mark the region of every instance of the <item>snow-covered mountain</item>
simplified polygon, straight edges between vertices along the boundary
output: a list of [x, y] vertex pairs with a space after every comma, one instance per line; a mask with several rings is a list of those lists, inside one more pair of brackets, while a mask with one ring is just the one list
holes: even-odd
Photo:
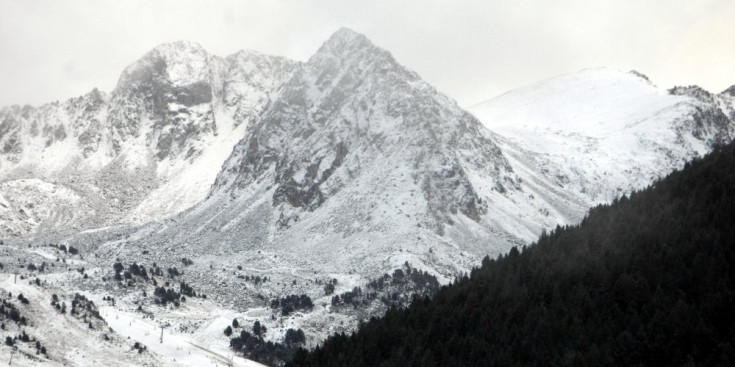
[[[366, 37], [344, 28], [333, 35], [306, 63], [299, 67], [261, 118], [251, 126], [225, 163], [206, 201], [169, 221], [141, 229], [135, 244], [161, 256], [182, 256], [193, 247], [203, 256], [221, 257], [224, 251], [229, 261], [255, 262], [261, 252], [276, 253], [278, 261], [264, 260], [275, 268], [299, 269], [299, 273], [354, 273], [372, 277], [409, 263], [447, 278], [472, 266], [481, 254], [503, 252], [509, 243], [519, 242], [514, 229], [524, 224], [494, 202], [521, 193], [521, 185], [505, 157], [478, 120], [395, 61], [389, 53], [373, 45]], [[159, 250], [157, 243], [168, 245]]]
[[[735, 136], [733, 97], [731, 93], [712, 94], [697, 87], [678, 87], [667, 90], [656, 87], [644, 75], [634, 71], [627, 73], [609, 69], [590, 69], [536, 83], [507, 93], [469, 108], [487, 127], [498, 135], [498, 144], [511, 162], [517, 173], [527, 181], [542, 179], [558, 189], [579, 197], [587, 207], [610, 200], [634, 189], [642, 188], [694, 158], [705, 154], [719, 144], [730, 142]], [[582, 212], [571, 218], [575, 221], [581, 219]]]
[[[729, 94], [712, 95], [695, 88], [657, 89], [641, 74], [599, 69], [556, 78], [514, 91], [472, 109], [489, 128], [394, 60], [392, 56], [352, 30], [339, 30], [305, 63], [299, 66], [257, 122], [252, 123], [223, 166], [206, 200], [175, 218], [136, 229], [127, 239], [104, 243], [99, 250], [111, 256], [126, 256], [129, 246], [150, 252], [153, 257], [175, 259], [195, 253], [203, 260], [198, 271], [204, 274], [213, 264], [235, 263], [302, 280], [316, 274], [339, 275], [359, 284], [408, 262], [446, 281], [477, 264], [483, 256], [503, 253], [512, 246], [531, 243], [544, 229], [580, 221], [590, 206], [645, 186], [691, 159], [733, 139], [732, 98]], [[213, 283], [234, 285], [238, 280], [225, 276]], [[247, 302], [228, 296], [227, 302]]]
[[[735, 88], [715, 95], [694, 87], [659, 89], [640, 74], [596, 69], [551, 79], [501, 95], [466, 111], [357, 32], [341, 28], [306, 63], [242, 52], [224, 59], [209, 55], [196, 45], [187, 43], [162, 45], [125, 70], [116, 89], [108, 96], [95, 92], [82, 98], [36, 108], [4, 108], [0, 128], [3, 147], [0, 212], [7, 233], [27, 233], [69, 224], [93, 227], [112, 223], [157, 220], [134, 226], [79, 231], [66, 236], [52, 232], [1, 246], [0, 259], [36, 277], [26, 264], [66, 256], [70, 259], [40, 277], [63, 289], [80, 290], [93, 299], [114, 293], [120, 304], [105, 308], [104, 315], [154, 328], [148, 317], [179, 329], [170, 331], [186, 342], [228, 343], [219, 332], [235, 318], [268, 325], [267, 341], [282, 342], [287, 329], [304, 328], [310, 347], [330, 333], [347, 331], [404, 295], [375, 284], [399, 284], [407, 267], [424, 270], [445, 282], [479, 264], [481, 257], [502, 254], [513, 246], [532, 242], [544, 229], [581, 220], [591, 206], [644, 186], [734, 137]], [[152, 302], [153, 282], [134, 277], [114, 280], [113, 264], [185, 269], [179, 275], [159, 276], [158, 282], [186, 282], [205, 295], [173, 310]], [[309, 295], [314, 306], [289, 314], [270, 304], [285, 295]], [[53, 242], [76, 245], [85, 258], [71, 256], [47, 245]], [[355, 297], [364, 288], [359, 304], [335, 300], [334, 295]], [[0, 287], [11, 287], [7, 277]]]
[[60, 228], [90, 228], [122, 223], [139, 223], [172, 215], [197, 203], [205, 197], [222, 164], [251, 122], [255, 121], [291, 74], [298, 63], [283, 58], [242, 51], [225, 58], [209, 55], [198, 43], [176, 42], [158, 46], [124, 70], [115, 89], [108, 95], [95, 89], [84, 96], [37, 107], [5, 107], [0, 112], [0, 234], [19, 235]]

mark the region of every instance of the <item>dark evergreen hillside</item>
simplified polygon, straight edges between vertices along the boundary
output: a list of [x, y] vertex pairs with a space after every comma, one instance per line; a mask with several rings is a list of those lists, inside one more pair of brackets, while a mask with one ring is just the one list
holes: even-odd
[[520, 251], [516, 249], [496, 260], [485, 259], [480, 269], [438, 292], [433, 300], [416, 300], [407, 310], [390, 309], [383, 319], [373, 319], [352, 336], [336, 335], [312, 352], [299, 351], [290, 366], [566, 366], [668, 366], [735, 366], [735, 152], [735, 146], [730, 145], [694, 162], [643, 191], [594, 209], [579, 226], [560, 228], [540, 238], [538, 243]]

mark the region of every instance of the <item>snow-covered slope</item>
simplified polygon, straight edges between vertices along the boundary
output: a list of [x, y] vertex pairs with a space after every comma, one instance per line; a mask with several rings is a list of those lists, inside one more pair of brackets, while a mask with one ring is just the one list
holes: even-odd
[[[714, 146], [732, 141], [734, 134], [732, 96], [726, 93], [714, 95], [696, 87], [677, 87], [668, 91], [655, 86], [642, 74], [635, 72], [626, 73], [609, 69], [590, 69], [573, 74], [557, 77], [516, 90], [469, 108], [491, 130], [498, 134], [498, 144], [511, 161], [516, 171], [525, 181], [540, 180], [545, 181], [572, 195], [576, 195], [589, 206], [610, 200], [634, 189], [642, 188], [694, 158], [710, 151]], [[576, 221], [582, 217], [583, 211], [575, 216]]]
[[[184, 306], [174, 310], [161, 308], [154, 318], [150, 312], [141, 312], [136, 304], [126, 302], [125, 296], [117, 299], [119, 292], [115, 287], [85, 291], [70, 285], [76, 283], [93, 283], [104, 272], [78, 255], [72, 256], [54, 247], [44, 246], [22, 248], [5, 244], [0, 247], [0, 263], [4, 264], [0, 273], [0, 354], [4, 363], [10, 361], [12, 354], [12, 366], [163, 366], [180, 367], [225, 366], [258, 367], [263, 365], [241, 358], [235, 358], [222, 331], [232, 320], [232, 313], [202, 299], [192, 299]], [[191, 324], [203, 325], [195, 331], [190, 328]], [[7, 338], [14, 341], [8, 346]], [[54, 262], [59, 257], [64, 262]], [[38, 269], [29, 266], [36, 263]], [[161, 335], [162, 325], [165, 329]]]
[[[250, 123], [255, 121], [290, 76], [297, 63], [281, 58], [242, 51], [225, 58], [210, 55], [196, 43], [176, 42], [158, 46], [124, 70], [115, 89], [108, 95], [95, 90], [84, 96], [35, 108], [14, 106], [0, 109], [0, 194], [4, 204], [0, 209], [0, 233], [20, 235], [50, 228], [89, 228], [121, 223], [139, 223], [172, 215], [197, 203], [205, 197], [221, 166]], [[78, 206], [85, 210], [69, 210]]]

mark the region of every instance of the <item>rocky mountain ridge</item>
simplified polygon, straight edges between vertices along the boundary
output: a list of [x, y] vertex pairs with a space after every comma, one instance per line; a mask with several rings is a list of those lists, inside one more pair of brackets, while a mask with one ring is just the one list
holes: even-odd
[[89, 228], [125, 223], [140, 223], [173, 215], [203, 199], [221, 164], [241, 137], [247, 125], [255, 121], [299, 63], [282, 58], [242, 50], [226, 58], [210, 55], [199, 45], [191, 42], [175, 42], [158, 46], [124, 70], [115, 89], [109, 95], [95, 90], [84, 96], [37, 107], [7, 107], [0, 110], [0, 191], [4, 204], [0, 210], [2, 234], [21, 235], [56, 228]]
[[[332, 35], [307, 62], [299, 66], [257, 122], [251, 124], [219, 173], [206, 200], [174, 218], [137, 229], [125, 246], [150, 249], [159, 256], [181, 256], [194, 249], [214, 265], [222, 259], [263, 262], [288, 273], [349, 273], [373, 277], [408, 262], [445, 280], [469, 269], [480, 257], [506, 252], [511, 246], [530, 243], [545, 229], [580, 221], [589, 207], [643, 187], [717, 145], [732, 140], [734, 131], [727, 106], [733, 100], [724, 94], [711, 97], [693, 90], [677, 93], [657, 88], [643, 75], [599, 68], [561, 77], [516, 90], [472, 110], [479, 120], [395, 61], [393, 57], [356, 32], [344, 28]], [[263, 258], [262, 253], [273, 254], [273, 259]]]

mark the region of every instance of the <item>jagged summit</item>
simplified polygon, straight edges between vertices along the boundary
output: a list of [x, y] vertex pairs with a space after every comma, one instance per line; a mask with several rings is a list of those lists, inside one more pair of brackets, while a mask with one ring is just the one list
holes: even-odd
[[348, 43], [358, 44], [367, 41], [369, 44], [370, 42], [366, 36], [362, 34], [347, 27], [341, 27], [331, 35], [325, 43], [329, 43], [338, 40]]
[[364, 55], [365, 52], [378, 52], [384, 55], [390, 53], [377, 47], [364, 35], [347, 28], [341, 28], [331, 35], [322, 45], [315, 54], [314, 57], [324, 54], [329, 54], [340, 57], [346, 58], [355, 53]]
[[690, 85], [688, 86], [675, 86], [669, 89], [668, 92], [673, 95], [688, 96], [702, 100], [713, 101], [716, 95], [712, 93], [697, 85]]
[[[357, 80], [366, 75], [371, 75], [375, 73], [385, 74], [387, 78], [415, 81], [420, 79], [418, 75], [401, 66], [389, 52], [375, 45], [365, 36], [346, 28], [342, 28], [333, 34], [306, 63], [305, 68], [320, 72], [319, 79], [316, 85], [320, 88], [327, 88], [326, 80], [349, 82], [350, 79]], [[396, 73], [401, 75], [396, 78]]]
[[194, 57], [208, 56], [209, 55], [205, 48], [200, 44], [196, 42], [181, 40], [177, 41], [165, 42], [157, 45], [145, 54], [141, 59], [154, 58], [162, 58], [168, 62], [181, 62], [190, 60]]
[[207, 76], [210, 56], [202, 46], [197, 43], [185, 41], [177, 41], [158, 45], [137, 61], [133, 63], [124, 70], [118, 82], [118, 88], [124, 88], [132, 81], [158, 76], [166, 79], [176, 86], [191, 84], [195, 82], [205, 80]]

